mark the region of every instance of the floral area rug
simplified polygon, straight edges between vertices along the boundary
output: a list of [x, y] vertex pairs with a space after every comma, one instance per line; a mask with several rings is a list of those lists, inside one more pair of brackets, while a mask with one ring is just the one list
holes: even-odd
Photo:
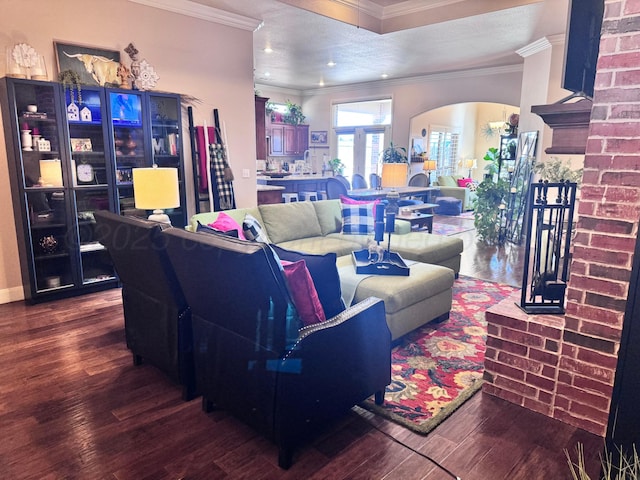
[[498, 303], [514, 291], [514, 287], [461, 276], [455, 282], [453, 288], [453, 303], [449, 319], [439, 324], [430, 323], [407, 335], [392, 351], [392, 382], [386, 389], [384, 405], [376, 406], [372, 397], [364, 401], [363, 407], [419, 433], [426, 434], [432, 430], [466, 401], [481, 387], [482, 382], [486, 335], [485, 311], [491, 306]]

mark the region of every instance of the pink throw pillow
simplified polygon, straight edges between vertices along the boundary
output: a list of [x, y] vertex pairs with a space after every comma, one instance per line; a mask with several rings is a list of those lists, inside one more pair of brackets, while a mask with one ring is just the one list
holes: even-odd
[[223, 212], [220, 212], [216, 220], [212, 223], [207, 225], [213, 228], [225, 232], [232, 230], [238, 230], [238, 238], [241, 239], [246, 240], [245, 236], [244, 236], [242, 227], [231, 217], [227, 214]]
[[281, 260], [281, 262], [292, 299], [302, 323], [306, 326], [322, 322], [326, 320], [325, 314], [317, 293], [314, 283], [304, 260], [299, 260], [295, 262]]
[[461, 187], [467, 188], [469, 184], [473, 182], [474, 181], [470, 178], [463, 178], [457, 180], [458, 186]]

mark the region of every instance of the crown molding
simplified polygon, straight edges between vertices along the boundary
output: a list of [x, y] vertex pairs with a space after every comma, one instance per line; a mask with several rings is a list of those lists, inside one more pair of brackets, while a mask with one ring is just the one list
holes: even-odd
[[262, 20], [251, 18], [204, 5], [187, 0], [128, 0], [131, 2], [187, 16], [244, 30], [254, 31], [262, 25]]
[[254, 89], [259, 91], [263, 90], [267, 90], [279, 93], [286, 95], [297, 96], [302, 96], [304, 91], [295, 89], [277, 86], [274, 86], [262, 83], [254, 83]]
[[525, 58], [548, 49], [553, 45], [551, 43], [546, 36], [542, 38], [531, 43], [517, 50], [516, 49], [516, 53], [522, 57]]
[[[523, 70], [523, 64], [513, 64], [504, 66], [454, 71], [427, 75], [398, 78], [342, 85], [316, 88], [301, 91], [302, 96], [309, 97], [316, 95], [330, 93], [340, 93], [351, 92], [355, 89], [373, 86], [380, 87], [390, 87], [450, 80], [459, 78], [495, 75], [502, 75], [512, 73], [521, 73]], [[265, 88], [273, 88], [266, 85]]]
[[334, 2], [357, 10], [381, 20], [415, 14], [423, 11], [427, 11], [431, 9], [448, 6], [466, 0], [407, 0], [398, 4], [385, 7], [379, 5], [368, 0], [333, 0]]
[[431, 0], [427, 1], [423, 0], [409, 0], [395, 5], [391, 5], [383, 8], [383, 14], [381, 18], [383, 20], [410, 15], [415, 15], [415, 14], [437, 8], [446, 7], [456, 3], [462, 2], [467, 0]]

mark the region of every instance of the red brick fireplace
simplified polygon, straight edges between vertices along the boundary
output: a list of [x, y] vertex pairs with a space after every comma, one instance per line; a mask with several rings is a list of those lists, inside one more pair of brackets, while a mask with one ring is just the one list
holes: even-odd
[[485, 382], [483, 391], [603, 436], [606, 431], [631, 271], [640, 215], [640, 0], [606, 0], [594, 98], [585, 153], [584, 171], [567, 295], [566, 315], [527, 315], [515, 305], [519, 300], [519, 294], [487, 311], [488, 329]]

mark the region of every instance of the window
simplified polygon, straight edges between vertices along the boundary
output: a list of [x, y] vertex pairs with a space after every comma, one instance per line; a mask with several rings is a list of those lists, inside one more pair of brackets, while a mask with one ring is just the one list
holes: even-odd
[[346, 103], [342, 103], [334, 105], [334, 127], [338, 128], [343, 127], [369, 126], [372, 125], [391, 125], [391, 99], [376, 100]]
[[455, 129], [450, 127], [434, 126], [430, 126], [430, 130], [428, 139], [429, 143], [427, 148], [429, 159], [437, 161], [437, 175], [451, 175], [456, 173], [458, 152], [460, 140], [460, 133]]
[[358, 102], [334, 104], [334, 133], [336, 137], [337, 155], [345, 165], [344, 175], [350, 179], [355, 172], [369, 178], [369, 173], [377, 173], [380, 155], [384, 147], [385, 138], [388, 138], [391, 121], [391, 98]]

